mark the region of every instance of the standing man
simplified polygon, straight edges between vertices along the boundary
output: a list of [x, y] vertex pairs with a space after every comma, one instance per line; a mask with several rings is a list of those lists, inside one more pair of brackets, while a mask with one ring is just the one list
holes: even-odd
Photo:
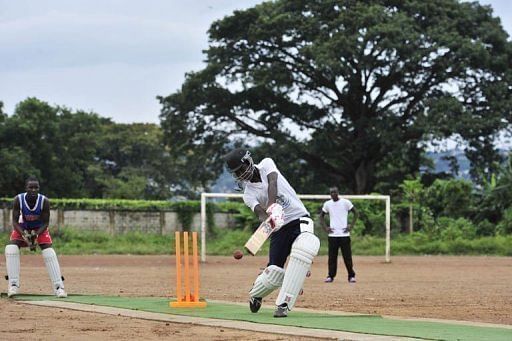
[[52, 285], [55, 296], [62, 298], [68, 297], [64, 288], [63, 279], [56, 253], [52, 247], [52, 240], [48, 230], [50, 215], [50, 204], [48, 198], [38, 192], [40, 188], [38, 179], [34, 177], [29, 177], [26, 181], [25, 186], [26, 192], [17, 195], [14, 199], [12, 217], [13, 230], [10, 237], [10, 241], [5, 248], [6, 266], [9, 285], [7, 293], [9, 297], [17, 294], [20, 286], [20, 247], [32, 246], [36, 242], [42, 250], [42, 254]]
[[[332, 187], [330, 190], [331, 199], [324, 203], [320, 215], [320, 221], [324, 229], [328, 234], [328, 277], [323, 281], [329, 283], [333, 282], [337, 272], [337, 267], [338, 251], [340, 248], [348, 274], [348, 280], [351, 284], [356, 282], [355, 273], [353, 269], [350, 232], [352, 228], [355, 224], [358, 218], [358, 213], [356, 209], [350, 201], [339, 197], [338, 187]], [[348, 213], [353, 211], [353, 218], [352, 223], [348, 223]], [[325, 214], [329, 214], [330, 218], [330, 224], [328, 227], [325, 221]]]
[[[264, 270], [256, 279], [249, 293], [250, 297], [249, 304], [251, 312], [256, 313], [261, 307], [262, 299], [272, 293], [275, 289], [280, 288], [279, 294], [276, 300], [276, 309], [273, 316], [277, 318], [282, 317], [287, 317], [288, 312], [292, 309], [301, 290], [314, 258], [317, 254], [320, 246], [320, 241], [314, 234], [314, 226], [308, 212], [292, 187], [279, 171], [271, 158], [265, 158], [259, 164], [255, 165], [249, 151], [242, 148], [238, 148], [225, 155], [224, 160], [228, 168], [236, 180], [245, 184], [243, 199], [245, 203], [258, 217], [260, 221], [266, 220], [269, 216], [277, 217], [270, 221], [274, 230], [270, 236], [269, 262]], [[290, 257], [285, 271], [284, 266], [289, 255]]]

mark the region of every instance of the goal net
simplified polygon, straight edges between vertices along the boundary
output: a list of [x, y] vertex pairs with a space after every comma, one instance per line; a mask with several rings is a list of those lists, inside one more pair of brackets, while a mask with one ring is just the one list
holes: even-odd
[[[206, 204], [208, 198], [222, 198], [226, 199], [233, 198], [243, 199], [243, 194], [239, 193], [201, 193], [201, 200], [200, 224], [201, 240], [201, 261], [206, 262], [206, 233], [207, 227]], [[390, 195], [341, 195], [339, 196], [346, 199], [369, 200], [377, 200], [385, 202], [385, 262], [390, 263], [390, 238], [391, 234], [390, 229]], [[331, 198], [330, 195], [302, 194], [297, 195], [300, 199], [313, 200], [327, 200]]]

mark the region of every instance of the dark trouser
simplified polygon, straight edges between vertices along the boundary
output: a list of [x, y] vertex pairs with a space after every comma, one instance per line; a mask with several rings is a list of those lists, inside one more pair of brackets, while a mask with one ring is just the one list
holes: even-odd
[[341, 249], [342, 254], [343, 258], [348, 274], [348, 278], [355, 277], [355, 273], [353, 269], [353, 266], [351, 250], [351, 241], [350, 237], [328, 237], [328, 268], [329, 272], [328, 276], [334, 279], [337, 273], [337, 269], [338, 249], [342, 248]]
[[287, 258], [291, 251], [292, 245], [295, 240], [301, 233], [300, 228], [300, 219], [297, 219], [290, 222], [282, 227], [277, 231], [271, 234], [270, 238], [269, 257], [269, 261], [267, 266], [274, 265], [284, 268]]

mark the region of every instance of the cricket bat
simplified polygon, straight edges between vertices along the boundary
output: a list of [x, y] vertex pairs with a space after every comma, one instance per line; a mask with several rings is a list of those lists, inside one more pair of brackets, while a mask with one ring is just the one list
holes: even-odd
[[260, 225], [256, 231], [251, 236], [244, 246], [247, 251], [253, 256], [260, 250], [264, 243], [269, 237], [273, 230], [270, 221], [270, 217], [263, 221]]

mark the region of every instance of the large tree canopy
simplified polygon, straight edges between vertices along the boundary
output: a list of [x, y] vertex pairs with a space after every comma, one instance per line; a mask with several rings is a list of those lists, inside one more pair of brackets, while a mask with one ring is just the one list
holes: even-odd
[[96, 197], [139, 199], [167, 199], [173, 195], [189, 194], [189, 188], [181, 183], [180, 171], [173, 163], [168, 151], [163, 144], [163, 133], [159, 126], [154, 124], [119, 124], [93, 113], [88, 113], [51, 105], [35, 98], [28, 98], [17, 105], [14, 113], [10, 116], [4, 115], [0, 101], [0, 163], [2, 167], [0, 174], [0, 196], [13, 196], [24, 189], [24, 182], [28, 175], [36, 175], [41, 182], [42, 192], [52, 197]]
[[340, 184], [356, 194], [375, 190], [378, 184], [388, 183], [395, 184], [407, 174], [418, 172], [426, 142], [456, 135], [466, 142], [470, 159], [483, 172], [489, 172], [498, 158], [493, 143], [498, 132], [509, 126], [511, 102], [511, 43], [490, 7], [456, 0], [366, 1], [341, 1], [279, 0], [264, 3], [214, 22], [209, 30], [210, 42], [204, 70], [189, 74], [180, 91], [160, 99], [163, 106], [161, 117], [168, 144], [192, 151], [206, 143], [215, 148], [204, 148], [206, 164], [216, 162], [220, 147], [230, 138], [246, 134], [261, 138], [281, 149], [285, 148], [290, 158], [302, 160], [315, 175], [316, 184]]

